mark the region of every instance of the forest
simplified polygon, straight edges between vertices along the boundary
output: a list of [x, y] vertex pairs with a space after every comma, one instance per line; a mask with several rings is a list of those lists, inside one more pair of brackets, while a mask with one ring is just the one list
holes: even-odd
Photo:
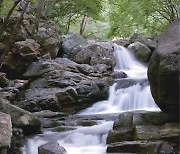
[[179, 86], [180, 34], [180, 5], [179, 0], [0, 0], [0, 154], [89, 154], [122, 153], [147, 153], [151, 154], [168, 153], [180, 153], [179, 104]]
[[[178, 0], [137, 0], [90, 0], [92, 1], [84, 0], [57, 0], [53, 1], [49, 0], [0, 0], [0, 14], [1, 22], [3, 22], [3, 26], [1, 26], [1, 38], [4, 31], [4, 27], [8, 26], [8, 21], [15, 12], [21, 10], [28, 11], [32, 15], [34, 19], [34, 23], [33, 34], [38, 33], [38, 24], [41, 19], [46, 20], [51, 20], [56, 22], [59, 26], [63, 34], [74, 33], [79, 33], [87, 38], [92, 38], [96, 39], [105, 40], [116, 37], [128, 37], [136, 32], [143, 34], [147, 36], [151, 36], [156, 35], [163, 31], [167, 25], [173, 22], [179, 16], [178, 11], [179, 5]], [[5, 35], [11, 35], [10, 33]], [[22, 14], [23, 17], [23, 11]]]

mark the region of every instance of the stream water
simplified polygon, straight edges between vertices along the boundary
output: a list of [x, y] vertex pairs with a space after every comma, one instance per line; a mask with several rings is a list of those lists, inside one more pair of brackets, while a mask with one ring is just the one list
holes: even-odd
[[[90, 107], [78, 113], [76, 116], [83, 117], [87, 116], [92, 118], [89, 119], [93, 119], [96, 114], [96, 125], [90, 126], [89, 127], [77, 126], [75, 130], [68, 131], [57, 133], [59, 132], [45, 132], [44, 134], [40, 135], [27, 139], [26, 143], [22, 149], [22, 154], [38, 154], [38, 146], [42, 145], [51, 141], [56, 141], [65, 148], [68, 154], [106, 154], [106, 140], [108, 132], [112, 129], [113, 123], [113, 119], [102, 118], [102, 114], [105, 117], [111, 117], [113, 113], [119, 113], [127, 111], [138, 110], [158, 111], [160, 110], [155, 103], [151, 95], [149, 84], [142, 84], [138, 82], [137, 83], [125, 88], [118, 88], [118, 82], [112, 85], [109, 90], [109, 96], [108, 100], [102, 101], [96, 103]], [[124, 71], [127, 75], [127, 79], [137, 80], [137, 81], [147, 80], [147, 68], [140, 63], [133, 57], [132, 53], [125, 48], [120, 46], [114, 45], [114, 53], [116, 60], [116, 65], [113, 71], [119, 72]], [[97, 118], [99, 115], [101, 118]]]

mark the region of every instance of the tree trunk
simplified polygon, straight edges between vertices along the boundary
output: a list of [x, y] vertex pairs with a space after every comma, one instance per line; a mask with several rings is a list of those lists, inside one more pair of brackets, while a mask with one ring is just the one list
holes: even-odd
[[[0, 28], [0, 39], [1, 37], [8, 22], [10, 17], [15, 9], [17, 5], [18, 5], [21, 0], [15, 0], [13, 5], [9, 11], [7, 17], [6, 17], [4, 22]], [[4, 0], [2, 0], [1, 1], [0, 6], [3, 1]]]
[[82, 35], [85, 30], [85, 29], [87, 22], [87, 17], [88, 16], [84, 15], [81, 22], [80, 27], [80, 35]]
[[42, 9], [44, 4], [44, 0], [39, 0], [37, 8], [37, 18], [36, 16], [35, 24], [33, 28], [32, 34], [33, 38], [35, 33], [37, 30], [38, 32], [39, 24], [42, 14]]
[[26, 0], [26, 3], [23, 8], [19, 19], [14, 27], [13, 31], [11, 35], [8, 43], [10, 45], [6, 46], [5, 50], [0, 58], [0, 65], [1, 63], [0, 69], [2, 67], [3, 63], [3, 61], [8, 53], [11, 49], [14, 44], [16, 35], [17, 34], [22, 22], [24, 14], [27, 8], [30, 1], [31, 0]]
[[71, 22], [73, 20], [71, 20], [74, 15], [76, 14], [74, 13], [71, 15], [70, 16], [67, 24], [66, 33], [66, 34], [69, 33]]

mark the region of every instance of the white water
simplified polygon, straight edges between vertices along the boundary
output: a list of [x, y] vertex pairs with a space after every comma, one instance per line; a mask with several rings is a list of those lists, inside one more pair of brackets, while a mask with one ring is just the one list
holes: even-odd
[[[144, 88], [142, 85], [138, 84], [125, 88], [116, 90], [116, 86], [117, 84], [115, 83], [110, 87], [109, 92], [109, 96], [108, 100], [98, 102], [91, 107], [84, 110], [79, 113], [80, 114], [84, 115], [91, 114], [114, 113], [118, 113], [128, 111], [137, 110], [158, 111], [160, 110], [156, 104], [155, 103], [150, 91], [150, 86], [148, 85], [147, 84]], [[116, 59], [116, 65], [114, 69], [115, 72], [122, 72], [122, 71], [126, 73], [129, 79], [135, 79], [133, 80], [140, 79], [147, 79], [147, 68], [137, 61], [130, 51], [123, 47], [116, 45], [114, 45], [114, 55]]]
[[[27, 140], [26, 145], [22, 149], [22, 154], [38, 154], [38, 148], [39, 146], [51, 141], [56, 141], [65, 148], [68, 154], [106, 154], [106, 139], [108, 131], [112, 129], [113, 121], [98, 121], [98, 125], [87, 127], [80, 127], [75, 130], [61, 133], [53, 133], [51, 132], [43, 134]], [[82, 111], [78, 114], [85, 115], [97, 114], [112, 113], [118, 113], [127, 111], [138, 110], [159, 111], [159, 109], [155, 103], [151, 95], [150, 88], [148, 85], [144, 86], [138, 83], [132, 86], [125, 88], [116, 90], [117, 82], [110, 87], [108, 100], [97, 102], [93, 106]], [[138, 62], [128, 50], [120, 46], [114, 45], [114, 53], [116, 60], [116, 65], [114, 69], [117, 72], [122, 71], [126, 73], [130, 79], [147, 79], [147, 68]]]
[[122, 46], [114, 45], [114, 55], [116, 59], [116, 65], [114, 69], [115, 72], [123, 71], [124, 72], [128, 75], [129, 78], [147, 78], [147, 68], [141, 64], [141, 63], [137, 61], [130, 51], [123, 47]]
[[108, 132], [112, 129], [113, 122], [111, 121], [102, 121], [97, 125], [96, 125], [88, 127], [81, 127], [76, 129], [76, 130], [60, 133], [49, 132], [45, 133], [42, 135], [37, 136], [31, 139], [28, 139], [26, 144], [22, 149], [22, 153], [25, 154], [38, 154], [38, 147], [42, 145], [51, 141], [56, 141], [65, 148], [68, 153], [69, 154], [104, 154], [106, 151], [106, 140]]

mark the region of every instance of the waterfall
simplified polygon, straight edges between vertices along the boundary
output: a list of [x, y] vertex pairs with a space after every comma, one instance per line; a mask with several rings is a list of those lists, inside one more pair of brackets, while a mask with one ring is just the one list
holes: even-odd
[[[141, 110], [158, 111], [160, 110], [155, 103], [151, 95], [150, 88], [147, 79], [147, 68], [137, 61], [130, 51], [123, 47], [114, 44], [114, 53], [116, 60], [116, 65], [114, 69], [115, 72], [123, 72], [127, 74], [127, 79], [118, 79], [117, 82], [112, 85], [109, 89], [109, 96], [108, 100], [101, 101], [96, 103], [90, 107], [78, 113], [79, 116], [84, 115], [109, 114], [135, 110]], [[106, 140], [108, 132], [112, 129], [113, 121], [97, 120], [97, 125], [86, 127], [79, 126], [74, 130], [65, 132], [57, 133], [50, 132], [39, 135], [33, 138], [28, 139], [26, 144], [22, 149], [22, 154], [38, 154], [38, 147], [41, 145], [51, 141], [56, 141], [62, 146], [66, 149], [68, 154], [106, 154]], [[123, 85], [124, 82], [128, 82], [127, 83]]]
[[[84, 115], [89, 114], [95, 114], [114, 113], [118, 113], [128, 111], [137, 110], [158, 111], [160, 110], [153, 100], [150, 90], [150, 88], [149, 84], [141, 84], [147, 82], [147, 69], [144, 65], [137, 61], [131, 52], [127, 49], [121, 46], [114, 44], [114, 54], [116, 61], [116, 65], [114, 69], [115, 72], [123, 72], [127, 74], [127, 77], [126, 82], [136, 81], [135, 82], [137, 83], [125, 88], [118, 88], [118, 84], [116, 83], [115, 83], [110, 87], [109, 92], [109, 96], [108, 100], [98, 102], [91, 107], [84, 110], [79, 113], [80, 114]], [[138, 81], [142, 81], [139, 84]], [[123, 81], [125, 81], [124, 78]], [[118, 79], [121, 80], [123, 79]]]
[[128, 76], [130, 78], [147, 78], [147, 68], [140, 63], [140, 62], [136, 60], [132, 53], [127, 49], [125, 47], [119, 46], [115, 44], [114, 45], [114, 54], [116, 61], [116, 65], [114, 69], [115, 72], [121, 72], [119, 71], [125, 72]]

